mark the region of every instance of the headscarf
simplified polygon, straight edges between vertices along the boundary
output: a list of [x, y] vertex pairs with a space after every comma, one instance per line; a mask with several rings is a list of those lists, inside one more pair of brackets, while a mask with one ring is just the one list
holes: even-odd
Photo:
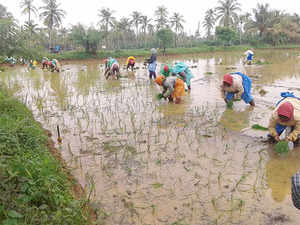
[[152, 54], [157, 54], [157, 50], [154, 48], [153, 48], [150, 50]]
[[164, 68], [164, 72], [168, 72], [169, 70], [169, 69], [168, 65], [165, 65]]
[[277, 111], [278, 115], [281, 115], [286, 117], [289, 118], [290, 121], [293, 117], [294, 108], [292, 104], [291, 103], [287, 101], [287, 102], [282, 103], [278, 108]]
[[230, 84], [230, 87], [233, 83], [233, 79], [231, 75], [229, 74], [225, 74], [223, 80], [223, 82], [225, 82], [229, 84]]
[[162, 85], [165, 78], [163, 78], [165, 77], [161, 75], [159, 76], [155, 79], [155, 81], [156, 83], [161, 86]]

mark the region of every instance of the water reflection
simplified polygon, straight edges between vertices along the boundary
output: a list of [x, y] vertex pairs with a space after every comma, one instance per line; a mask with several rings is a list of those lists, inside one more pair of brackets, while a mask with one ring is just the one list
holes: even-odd
[[294, 152], [290, 152], [286, 155], [280, 156], [274, 153], [274, 149], [273, 148], [269, 150], [270, 158], [266, 165], [266, 179], [268, 187], [271, 188], [272, 193], [272, 197], [276, 202], [280, 202], [284, 201], [286, 197], [290, 194], [291, 188], [291, 176], [295, 174], [300, 168], [300, 149], [295, 149]]
[[243, 111], [237, 111], [233, 109], [229, 109], [227, 108], [222, 115], [220, 120], [220, 124], [226, 128], [227, 128], [233, 131], [240, 131], [243, 129], [248, 127], [249, 125], [249, 114], [252, 110], [252, 108], [250, 107], [246, 107], [248, 108]]

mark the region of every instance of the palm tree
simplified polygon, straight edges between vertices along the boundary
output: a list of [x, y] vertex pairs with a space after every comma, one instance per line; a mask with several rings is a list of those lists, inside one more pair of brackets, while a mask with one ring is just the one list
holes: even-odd
[[154, 33], [154, 25], [152, 24], [148, 24], [147, 28], [148, 32], [148, 34], [153, 35]]
[[130, 31], [131, 23], [132, 25], [130, 18], [128, 18], [124, 17], [120, 19], [119, 25], [121, 29], [122, 30], [128, 32]]
[[199, 20], [198, 24], [197, 29], [195, 33], [195, 38], [198, 39], [200, 38], [200, 28], [201, 24], [200, 26], [201, 22]]
[[213, 28], [215, 24], [215, 13], [214, 9], [210, 9], [206, 11], [205, 16], [203, 23], [203, 25], [206, 30], [207, 34], [207, 35], [208, 40], [211, 36], [211, 31]]
[[217, 20], [220, 19], [220, 24], [221, 24], [226, 27], [232, 26], [234, 23], [234, 21], [238, 20], [238, 16], [236, 12], [236, 11], [240, 11], [240, 4], [236, 1], [238, 0], [220, 0], [218, 1], [219, 5], [220, 6], [216, 7], [217, 16], [216, 18]]
[[106, 34], [107, 33], [109, 29], [109, 25], [111, 27], [113, 26], [113, 22], [115, 19], [115, 17], [113, 15], [114, 11], [108, 8], [102, 8], [99, 12], [98, 16], [100, 17], [100, 20], [98, 24], [100, 24], [104, 25], [105, 29]]
[[155, 21], [157, 22], [157, 30], [159, 30], [159, 29], [167, 27], [168, 19], [168, 12], [166, 7], [164, 6], [159, 6], [155, 12], [155, 17], [156, 17]]
[[151, 19], [146, 16], [141, 16], [141, 20], [142, 28], [144, 35], [146, 35], [147, 29], [148, 26], [152, 19]]
[[184, 29], [183, 24], [186, 21], [182, 18], [184, 17], [178, 13], [174, 13], [172, 17], [170, 19], [171, 27], [173, 28], [174, 26], [175, 32], [175, 47], [177, 47], [177, 38], [178, 32], [183, 30]]
[[63, 46], [63, 48], [66, 48], [66, 42], [67, 36], [69, 32], [67, 28], [63, 27], [59, 30], [59, 34], [62, 40]]
[[35, 24], [33, 20], [29, 21], [31, 22], [26, 21], [24, 25], [25, 30], [29, 31], [29, 33], [34, 34], [38, 33], [37, 32], [38, 24]]
[[267, 28], [271, 26], [273, 18], [272, 17], [272, 13], [270, 9], [269, 10], [269, 5], [268, 3], [264, 4], [259, 4], [258, 2], [256, 9], [253, 9], [254, 19], [250, 22], [250, 26], [249, 27], [253, 29], [253, 28], [258, 30], [259, 32], [259, 37], [261, 37], [262, 38]]
[[299, 25], [300, 25], [300, 16], [296, 13], [294, 13], [292, 17], [293, 19], [292, 18], [293, 22], [294, 22]]
[[23, 0], [20, 5], [20, 6], [23, 10], [22, 9], [22, 14], [28, 14], [28, 24], [31, 23], [31, 13], [35, 14], [36, 16], [37, 12], [37, 8], [33, 5], [33, 1], [35, 0]]
[[141, 22], [141, 18], [142, 16], [140, 12], [136, 11], [134, 11], [131, 16], [132, 16], [132, 20], [131, 22], [135, 25], [136, 31], [136, 36], [138, 36], [138, 29], [139, 25]]
[[52, 46], [52, 33], [53, 27], [58, 26], [62, 23], [62, 19], [63, 19], [66, 13], [64, 10], [60, 9], [59, 8], [60, 4], [57, 4], [56, 0], [43, 0], [45, 6], [39, 8], [42, 10], [40, 17], [44, 20], [44, 24], [48, 27], [49, 31], [49, 39], [50, 39], [49, 43], [50, 49]]

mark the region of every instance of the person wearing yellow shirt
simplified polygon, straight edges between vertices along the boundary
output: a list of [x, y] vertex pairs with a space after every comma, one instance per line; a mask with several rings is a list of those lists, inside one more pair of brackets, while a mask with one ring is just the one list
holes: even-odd
[[127, 69], [127, 71], [130, 67], [133, 72], [134, 68], [134, 67], [136, 60], [137, 59], [133, 56], [131, 56], [127, 58], [127, 63], [126, 61]]

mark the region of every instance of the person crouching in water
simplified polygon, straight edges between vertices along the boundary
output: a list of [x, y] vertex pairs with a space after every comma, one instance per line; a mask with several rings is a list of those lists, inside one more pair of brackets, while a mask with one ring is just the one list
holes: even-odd
[[250, 104], [251, 106], [255, 106], [255, 104], [252, 96], [251, 95], [251, 90], [252, 82], [250, 78], [244, 74], [239, 72], [235, 72], [237, 73], [226, 74], [224, 75], [223, 82], [221, 86], [221, 91], [222, 97], [227, 104], [231, 101], [238, 99], [243, 99], [246, 104]]
[[181, 97], [185, 95], [185, 93], [184, 82], [180, 79], [174, 76], [168, 76], [166, 79], [162, 74], [155, 79], [155, 82], [159, 85], [163, 87], [163, 91], [162, 94], [163, 98], [168, 99], [170, 103], [171, 102], [175, 101], [176, 104], [179, 104], [181, 101]]
[[42, 69], [46, 69], [44, 68], [48, 69], [48, 65], [49, 59], [47, 57], [43, 57], [42, 62]]
[[58, 60], [54, 59], [53, 58], [49, 64], [48, 64], [50, 67], [51, 72], [57, 71], [55, 72], [60, 72], [60, 64]]
[[285, 92], [280, 94], [284, 98], [278, 102], [275, 109], [272, 113], [269, 123], [269, 134], [268, 136], [276, 141], [279, 141], [279, 137], [284, 130], [287, 129], [287, 135], [286, 139], [289, 141], [295, 142], [298, 140], [300, 133], [300, 98], [295, 97], [291, 92]]
[[151, 80], [153, 76], [154, 80], [156, 77], [156, 73], [157, 59], [157, 50], [153, 48], [152, 47], [151, 52], [152, 54], [150, 58], [146, 60], [148, 64], [149, 76], [150, 80]]
[[172, 69], [172, 73], [177, 76], [184, 81], [187, 87], [186, 89], [189, 90], [191, 90], [191, 79], [194, 77], [191, 71], [187, 65], [182, 62], [177, 62], [173, 68]]
[[115, 76], [118, 80], [120, 77], [120, 69], [119, 64], [116, 59], [110, 57], [107, 62], [107, 67], [104, 74], [105, 78], [108, 79], [110, 75], [111, 76]]
[[253, 55], [254, 57], [254, 52], [251, 50], [247, 50], [244, 54], [246, 57], [244, 63], [244, 64], [251, 65], [252, 65]]
[[133, 56], [131, 56], [127, 58], [127, 63], [126, 61], [127, 69], [127, 71], [130, 67], [133, 72], [134, 68], [134, 67], [136, 60], [137, 59]]

